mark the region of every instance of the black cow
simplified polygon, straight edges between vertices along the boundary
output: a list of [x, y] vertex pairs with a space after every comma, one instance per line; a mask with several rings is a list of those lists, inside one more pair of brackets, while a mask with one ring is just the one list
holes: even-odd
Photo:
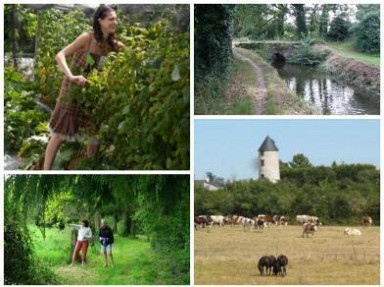
[[279, 275], [284, 276], [286, 276], [286, 267], [288, 263], [288, 259], [287, 256], [283, 255], [279, 255], [273, 267], [273, 272], [275, 276]]
[[277, 259], [273, 256], [263, 256], [259, 259], [258, 266], [258, 270], [260, 271], [260, 275], [263, 276], [264, 274], [264, 268], [265, 270], [265, 274], [267, 275], [271, 275], [272, 269], [273, 267], [276, 263]]

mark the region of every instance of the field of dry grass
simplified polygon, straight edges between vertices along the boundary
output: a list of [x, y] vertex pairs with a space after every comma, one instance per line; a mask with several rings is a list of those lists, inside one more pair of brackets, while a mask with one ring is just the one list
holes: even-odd
[[[344, 226], [324, 226], [311, 238], [301, 238], [301, 227], [296, 226], [266, 228], [264, 232], [250, 231], [244, 232], [240, 226], [234, 228], [228, 227], [220, 228], [216, 226], [211, 229], [200, 229], [195, 232], [195, 284], [219, 284], [223, 285], [240, 284], [272, 284], [276, 285], [293, 284], [301, 285], [306, 284], [380, 284], [380, 229], [376, 227], [359, 228], [362, 232], [362, 236], [345, 236], [343, 232]], [[257, 267], [258, 259], [264, 255], [278, 255], [283, 254], [288, 255], [287, 277], [260, 276]]]

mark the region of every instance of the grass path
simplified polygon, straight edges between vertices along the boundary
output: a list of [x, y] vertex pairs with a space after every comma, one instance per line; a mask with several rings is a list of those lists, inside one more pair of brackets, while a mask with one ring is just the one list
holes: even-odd
[[129, 239], [115, 235], [115, 243], [113, 247], [113, 253], [115, 265], [114, 267], [109, 266], [104, 268], [103, 254], [101, 254], [99, 244], [93, 248], [88, 248], [87, 259], [87, 263], [84, 267], [78, 264], [72, 267], [69, 265], [70, 251], [70, 230], [59, 231], [55, 229], [47, 229], [46, 239], [44, 241], [39, 231], [35, 228], [34, 235], [34, 247], [37, 257], [58, 275], [59, 279], [62, 284], [75, 285], [113, 285], [138, 284], [142, 285], [163, 284], [171, 284], [172, 280], [172, 274], [166, 267], [166, 262], [151, 250], [149, 242], [145, 239]]
[[341, 43], [328, 43], [325, 45], [319, 45], [321, 46], [325, 46], [329, 49], [330, 49], [335, 53], [337, 53], [347, 57], [350, 57], [356, 60], [373, 66], [377, 68], [380, 68], [380, 55], [370, 55], [365, 53], [361, 53], [355, 50], [353, 46], [353, 43], [349, 42], [345, 42]]
[[266, 110], [267, 100], [267, 90], [264, 78], [262, 69], [258, 66], [256, 62], [242, 54], [240, 49], [234, 49], [234, 56], [244, 62], [248, 62], [252, 67], [255, 77], [255, 92], [253, 96], [254, 98], [254, 108], [255, 114], [256, 114], [260, 115], [265, 114]]

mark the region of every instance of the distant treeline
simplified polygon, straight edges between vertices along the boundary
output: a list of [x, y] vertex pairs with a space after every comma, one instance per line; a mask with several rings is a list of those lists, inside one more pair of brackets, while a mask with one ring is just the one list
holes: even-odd
[[236, 214], [248, 217], [253, 217], [259, 214], [283, 215], [287, 216], [290, 223], [295, 223], [296, 215], [305, 214], [318, 216], [323, 223], [332, 225], [339, 224], [359, 225], [362, 216], [367, 215], [372, 217], [375, 225], [380, 225], [380, 173], [374, 165], [360, 164], [332, 164], [332, 166], [313, 166], [309, 163], [296, 166], [292, 163], [281, 163], [281, 181], [275, 184], [265, 180], [236, 181], [228, 184], [223, 189], [216, 191], [208, 191], [200, 187], [195, 187], [195, 214]]

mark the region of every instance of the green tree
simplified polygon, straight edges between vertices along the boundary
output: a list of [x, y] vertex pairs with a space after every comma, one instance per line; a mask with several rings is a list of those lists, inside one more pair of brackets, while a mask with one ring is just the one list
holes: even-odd
[[295, 155], [294, 155], [291, 162], [289, 162], [289, 166], [292, 168], [305, 168], [310, 167], [312, 166], [308, 158], [303, 154], [297, 154]]
[[307, 36], [306, 17], [305, 8], [304, 4], [292, 4], [293, 10], [294, 12], [297, 30], [298, 39], [301, 39], [306, 37]]
[[327, 33], [327, 37], [332, 40], [335, 41], [343, 41], [349, 36], [349, 32], [348, 32], [351, 25], [348, 21], [346, 21], [343, 14], [341, 14], [334, 18], [331, 23], [330, 26], [329, 32]]
[[363, 16], [361, 20], [358, 25], [352, 28], [352, 30], [356, 38], [355, 45], [359, 51], [375, 54], [380, 53], [380, 14], [379, 9], [373, 12], [369, 12]]

